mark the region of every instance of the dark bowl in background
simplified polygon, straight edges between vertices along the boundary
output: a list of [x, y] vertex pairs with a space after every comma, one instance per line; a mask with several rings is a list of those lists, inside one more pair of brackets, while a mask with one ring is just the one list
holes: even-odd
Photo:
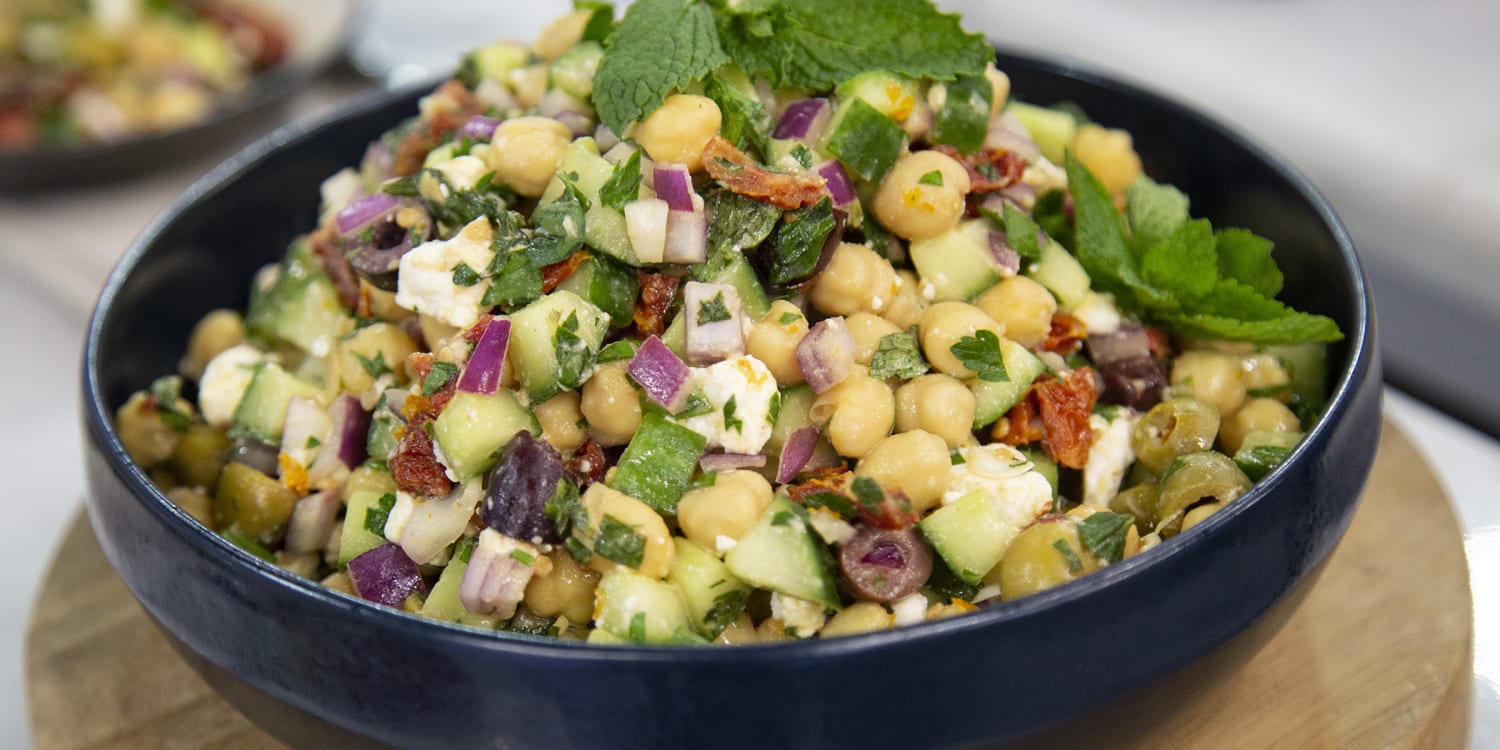
[[424, 88], [359, 100], [328, 119], [275, 132], [197, 183], [132, 245], [106, 285], [90, 326], [84, 363], [83, 404], [90, 519], [110, 561], [165, 634], [212, 685], [267, 731], [294, 745], [561, 747], [889, 747], [956, 746], [1019, 737], [1132, 693], [1234, 640], [1237, 665], [1273, 634], [1339, 540], [1357, 505], [1379, 439], [1381, 386], [1372, 305], [1351, 242], [1324, 198], [1286, 163], [1211, 119], [1146, 91], [1065, 65], [1000, 55], [1017, 97], [1039, 103], [1074, 101], [1100, 122], [1132, 131], [1148, 175], [1180, 187], [1216, 226], [1247, 226], [1275, 241], [1290, 304], [1335, 318], [1348, 337], [1332, 349], [1333, 396], [1323, 417], [1283, 466], [1222, 512], [1152, 551], [1052, 591], [955, 618], [850, 638], [733, 648], [596, 647], [439, 624], [326, 590], [239, 551], [173, 506], [128, 459], [111, 427], [111, 413], [130, 393], [174, 368], [193, 323], [212, 307], [245, 305], [251, 273], [282, 255], [288, 240], [314, 226], [320, 180], [360, 158], [368, 142], [412, 112]]

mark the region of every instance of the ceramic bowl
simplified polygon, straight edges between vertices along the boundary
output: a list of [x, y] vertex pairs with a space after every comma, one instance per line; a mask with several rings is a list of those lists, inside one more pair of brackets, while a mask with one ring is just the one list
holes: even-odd
[[738, 648], [604, 647], [487, 632], [422, 619], [326, 590], [243, 553], [181, 512], [129, 461], [110, 425], [112, 412], [133, 391], [174, 368], [193, 323], [212, 307], [244, 305], [252, 272], [281, 256], [289, 238], [314, 226], [320, 180], [360, 158], [368, 142], [414, 111], [421, 89], [363, 99], [326, 119], [273, 133], [196, 184], [134, 243], [108, 281], [91, 322], [82, 374], [90, 519], [110, 561], [168, 638], [226, 698], [276, 737], [298, 746], [586, 747], [955, 747], [1019, 737], [1129, 694], [1238, 638], [1247, 653], [1270, 636], [1338, 542], [1355, 509], [1379, 439], [1381, 384], [1371, 301], [1351, 242], [1324, 198], [1290, 166], [1232, 129], [1155, 94], [1073, 67], [1001, 55], [1017, 96], [1040, 103], [1075, 101], [1096, 120], [1132, 131], [1147, 173], [1188, 193], [1195, 213], [1221, 226], [1247, 226], [1274, 240], [1292, 305], [1335, 318], [1348, 337], [1331, 350], [1332, 397], [1324, 415], [1284, 465], [1225, 510], [1152, 551], [1057, 589], [959, 617], [862, 636]]

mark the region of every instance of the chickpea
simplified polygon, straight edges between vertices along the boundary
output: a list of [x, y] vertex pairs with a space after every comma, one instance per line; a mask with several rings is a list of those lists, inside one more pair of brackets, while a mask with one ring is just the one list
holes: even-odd
[[955, 160], [937, 151], [926, 150], [911, 153], [900, 158], [880, 183], [872, 207], [881, 224], [896, 234], [908, 240], [919, 240], [936, 236], [954, 227], [962, 216], [965, 208], [964, 198], [971, 186], [967, 170]]
[[[592, 550], [595, 537], [606, 515], [630, 527], [645, 537], [644, 553], [636, 572], [659, 579], [664, 578], [670, 570], [675, 556], [675, 546], [665, 522], [651, 507], [637, 499], [596, 482], [583, 494], [582, 503], [589, 517], [589, 529], [575, 529], [574, 536], [587, 536], [581, 540]], [[588, 563], [593, 570], [603, 573], [617, 567], [616, 563], [596, 553]]]
[[416, 342], [399, 326], [384, 322], [378, 322], [357, 330], [338, 342], [334, 351], [332, 372], [336, 373], [339, 390], [359, 394], [362, 398], [375, 386], [375, 379], [365, 366], [365, 362], [384, 362], [393, 372], [400, 372], [409, 355], [417, 351]]
[[922, 430], [912, 430], [891, 435], [879, 441], [859, 463], [855, 471], [857, 476], [870, 476], [885, 485], [900, 489], [906, 496], [915, 512], [921, 514], [934, 507], [947, 488], [952, 465], [947, 444], [943, 438]]
[[1279, 391], [1273, 396], [1283, 402], [1290, 399], [1290, 376], [1280, 359], [1268, 353], [1258, 353], [1245, 356], [1240, 362], [1241, 370], [1241, 379], [1249, 392], [1264, 392]]
[[863, 311], [879, 313], [896, 295], [896, 274], [889, 261], [864, 245], [841, 243], [834, 251], [825, 270], [815, 277], [808, 297], [814, 308], [827, 315], [849, 315]]
[[116, 431], [122, 444], [133, 461], [143, 467], [152, 467], [165, 461], [173, 455], [181, 435], [161, 419], [151, 395], [143, 390], [134, 394], [120, 407], [115, 416]]
[[[430, 348], [435, 352], [444, 340], [452, 338], [461, 332], [458, 328], [424, 313], [419, 315], [418, 322], [420, 331], [424, 340], [428, 343]], [[414, 372], [408, 372], [408, 380], [414, 376]], [[393, 362], [392, 364], [393, 369], [399, 369]]]
[[1117, 194], [1142, 174], [1141, 160], [1133, 148], [1131, 135], [1126, 131], [1118, 129], [1107, 129], [1096, 124], [1091, 123], [1080, 126], [1073, 145], [1074, 154], [1094, 175], [1107, 190]]
[[759, 642], [759, 637], [752, 619], [749, 614], [742, 613], [738, 619], [724, 628], [714, 640], [715, 645], [739, 645], [750, 644]]
[[398, 323], [416, 314], [395, 304], [395, 292], [378, 289], [371, 286], [366, 282], [361, 284], [361, 291], [367, 293], [372, 316], [380, 320], [394, 323]]
[[717, 550], [719, 536], [738, 540], [754, 525], [773, 499], [773, 490], [769, 481], [758, 473], [747, 470], [735, 470], [718, 474], [713, 485], [698, 488], [685, 493], [679, 502], [677, 511], [678, 523], [687, 539], [707, 550]]
[[532, 47], [532, 52], [538, 57], [548, 61], [554, 61], [580, 41], [588, 22], [592, 18], [594, 11], [584, 9], [571, 12], [556, 19], [541, 31]]
[[1064, 517], [1059, 519], [1039, 521], [1020, 532], [1007, 549], [997, 569], [1003, 599], [1009, 601], [1061, 585], [1099, 568], [1099, 560], [1083, 549], [1074, 519]]
[[579, 408], [582, 414], [587, 420], [589, 435], [602, 446], [614, 446], [628, 443], [640, 426], [642, 415], [638, 394], [626, 375], [627, 362], [620, 361], [599, 366], [591, 377], [583, 384]]
[[1005, 278], [975, 298], [975, 305], [1001, 324], [1007, 337], [1027, 348], [1034, 348], [1043, 342], [1051, 331], [1051, 321], [1057, 310], [1057, 301], [1044, 286], [1030, 278], [1018, 275]]
[[940, 374], [926, 374], [900, 385], [896, 391], [897, 412], [896, 429], [900, 432], [919, 430], [939, 436], [950, 449], [967, 444], [973, 440], [971, 428], [976, 408], [976, 400], [971, 390], [961, 382], [951, 376]]
[[872, 602], [858, 602], [845, 608], [831, 618], [827, 624], [819, 631], [821, 638], [844, 636], [889, 629], [893, 624], [893, 616], [882, 605]]
[[569, 129], [557, 120], [538, 116], [525, 116], [504, 121], [497, 127], [492, 140], [492, 147], [487, 153], [489, 165], [495, 172], [496, 178], [507, 183], [521, 195], [534, 198], [540, 196], [555, 173], [557, 166], [572, 138]]
[[992, 88], [992, 99], [990, 107], [990, 119], [995, 118], [1007, 102], [1011, 88], [1011, 83], [1008, 75], [998, 69], [992, 60], [986, 66], [984, 74], [991, 84]]
[[884, 307], [880, 314], [900, 330], [905, 331], [917, 325], [929, 302], [921, 297], [921, 284], [914, 272], [907, 270], [896, 271], [896, 290], [890, 303]]
[[768, 314], [752, 327], [746, 341], [747, 353], [763, 362], [779, 385], [793, 385], [803, 382], [804, 378], [796, 358], [796, 348], [809, 329], [808, 321], [797, 306], [786, 300], [773, 301]]
[[534, 412], [542, 428], [542, 437], [561, 453], [568, 454], [577, 449], [588, 436], [580, 407], [581, 396], [575, 391], [564, 391], [534, 407]]
[[692, 172], [702, 171], [702, 150], [718, 132], [723, 118], [717, 104], [711, 99], [698, 95], [678, 94], [669, 97], [654, 111], [645, 117], [635, 129], [633, 137], [654, 161], [685, 164]]
[[196, 487], [179, 486], [165, 492], [168, 499], [195, 519], [210, 529], [216, 528], [213, 510], [213, 501], [204, 490]]
[[524, 594], [524, 601], [528, 609], [537, 614], [546, 617], [565, 616], [570, 622], [587, 623], [592, 617], [595, 589], [601, 574], [576, 562], [569, 553], [560, 549], [546, 554], [552, 563], [550, 571], [544, 575], [534, 576], [527, 585]]
[[860, 312], [846, 317], [846, 323], [855, 342], [855, 360], [860, 364], [869, 365], [875, 352], [879, 349], [881, 339], [888, 335], [902, 332], [897, 326], [882, 318], [870, 313]]
[[1244, 404], [1247, 393], [1246, 388], [1240, 377], [1238, 362], [1231, 356], [1214, 351], [1200, 349], [1185, 352], [1177, 357], [1171, 368], [1170, 382], [1175, 391], [1180, 387], [1190, 392], [1197, 399], [1215, 407], [1222, 419], [1228, 419]]
[[204, 369], [211, 360], [220, 353], [246, 340], [246, 328], [242, 317], [238, 312], [227, 309], [216, 309], [203, 317], [195, 326], [190, 336], [186, 353], [181, 362], [179, 368], [184, 376], [193, 380], [201, 378]]
[[1227, 454], [1232, 455], [1242, 447], [1245, 438], [1250, 432], [1259, 431], [1290, 432], [1299, 430], [1301, 426], [1297, 417], [1289, 408], [1276, 399], [1270, 398], [1257, 398], [1249, 401], [1237, 412], [1221, 425], [1219, 433], [1219, 445]]
[[951, 351], [951, 347], [965, 337], [973, 336], [978, 330], [987, 330], [999, 337], [1004, 333], [1004, 326], [979, 308], [966, 303], [954, 301], [945, 301], [934, 304], [924, 312], [919, 325], [919, 334], [924, 354], [935, 370], [961, 379], [974, 377], [975, 373], [963, 365]]
[[1197, 506], [1186, 512], [1182, 520], [1181, 527], [1181, 531], [1186, 531], [1200, 523], [1223, 508], [1225, 504], [1215, 502]]
[[823, 432], [839, 455], [851, 458], [863, 458], [884, 438], [889, 434], [894, 426], [895, 412], [894, 395], [886, 383], [870, 376], [861, 369], [818, 397], [808, 412], [814, 423], [825, 425]]

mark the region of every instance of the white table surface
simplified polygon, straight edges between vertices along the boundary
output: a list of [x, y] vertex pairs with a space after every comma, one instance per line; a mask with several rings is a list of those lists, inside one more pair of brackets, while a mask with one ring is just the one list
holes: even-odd
[[[1389, 218], [1414, 185], [1443, 195], [1436, 220], [1456, 225], [1470, 241], [1451, 243], [1448, 255], [1424, 255], [1418, 271], [1451, 284], [1455, 295], [1486, 294], [1495, 273], [1465, 274], [1475, 266], [1500, 268], [1491, 237], [1500, 236], [1500, 210], [1495, 210], [1500, 141], [1489, 133], [1499, 106], [1494, 97], [1474, 97], [1477, 82], [1451, 72], [1492, 58], [1496, 4], [1453, 0], [1422, 4], [1333, 0], [1272, 3], [1157, 1], [1118, 6], [1104, 0], [1038, 3], [972, 1], [939, 3], [965, 12], [972, 27], [1019, 48], [1066, 55], [1114, 69], [1222, 116], [1293, 158], [1332, 197], [1356, 238], [1368, 233], [1417, 231]], [[11, 352], [11, 394], [0, 403], [0, 459], [11, 516], [0, 551], [0, 600], [10, 601], [0, 620], [0, 747], [29, 746], [21, 652], [28, 615], [43, 572], [83, 492], [77, 382], [84, 326], [95, 295], [121, 249], [183, 188], [242, 142], [128, 183], [84, 187], [53, 195], [0, 197], [0, 320], [0, 350]], [[1500, 506], [1493, 502], [1500, 483], [1500, 444], [1388, 388], [1385, 407], [1435, 468], [1463, 523], [1475, 604], [1475, 708], [1472, 747], [1500, 747]], [[529, 38], [570, 3], [542, 0], [517, 5], [463, 0], [419, 5], [382, 0], [368, 3], [372, 14], [359, 57], [370, 64], [397, 65], [392, 77], [415, 77], [450, 64], [457, 51], [494, 38]], [[305, 116], [354, 90], [348, 79], [318, 82], [294, 102], [287, 117]], [[1371, 172], [1394, 164], [1403, 172], [1400, 185]], [[1476, 159], [1447, 163], [1433, 155], [1466, 152]], [[1397, 48], [1422, 50], [1420, 55], [1392, 53]], [[1337, 19], [1341, 34], [1324, 33]], [[433, 7], [462, 9], [432, 14]]]

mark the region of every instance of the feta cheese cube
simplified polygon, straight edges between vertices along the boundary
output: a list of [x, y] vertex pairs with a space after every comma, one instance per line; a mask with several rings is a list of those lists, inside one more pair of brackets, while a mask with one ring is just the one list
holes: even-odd
[[1132, 430], [1140, 417], [1129, 410], [1121, 410], [1112, 421], [1099, 414], [1091, 415], [1088, 422], [1095, 438], [1083, 471], [1083, 503], [1107, 508], [1109, 502], [1117, 493], [1126, 471], [1135, 459], [1131, 446]]
[[461, 262], [477, 272], [482, 272], [489, 264], [494, 254], [491, 248], [493, 230], [487, 217], [479, 217], [466, 226], [453, 239], [429, 241], [404, 254], [399, 262], [397, 291], [394, 302], [400, 307], [430, 316], [448, 325], [463, 329], [472, 326], [484, 309], [480, 304], [489, 287], [487, 278], [467, 287], [454, 284], [454, 270]]
[[207, 423], [215, 427], [227, 427], [232, 421], [236, 408], [246, 392], [257, 366], [267, 361], [267, 354], [249, 344], [239, 344], [220, 353], [209, 362], [199, 382], [199, 408]]
[[773, 425], [769, 415], [771, 401], [778, 393], [776, 381], [764, 363], [750, 355], [743, 355], [703, 368], [692, 368], [691, 378], [710, 404], [713, 411], [680, 420], [681, 424], [707, 438], [710, 446], [722, 447], [727, 453], [759, 454], [770, 437]]

